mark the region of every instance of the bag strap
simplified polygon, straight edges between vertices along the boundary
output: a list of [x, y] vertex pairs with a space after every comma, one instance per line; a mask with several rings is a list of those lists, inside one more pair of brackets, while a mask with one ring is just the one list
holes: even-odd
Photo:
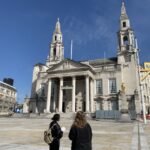
[[49, 129], [52, 129], [56, 124], [55, 122]]

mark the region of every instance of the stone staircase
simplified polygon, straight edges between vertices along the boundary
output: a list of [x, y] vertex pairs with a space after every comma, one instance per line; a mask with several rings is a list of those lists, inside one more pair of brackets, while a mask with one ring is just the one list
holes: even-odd
[[[42, 114], [36, 113], [14, 113], [9, 117], [14, 118], [28, 118], [43, 119], [48, 119], [52, 118], [55, 113], [40, 113]], [[59, 113], [62, 119], [63, 118], [68, 118], [69, 119], [74, 117], [75, 115], [75, 113]]]

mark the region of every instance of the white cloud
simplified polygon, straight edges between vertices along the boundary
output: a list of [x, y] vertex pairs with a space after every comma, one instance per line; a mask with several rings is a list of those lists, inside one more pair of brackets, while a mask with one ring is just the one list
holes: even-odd
[[63, 30], [63, 34], [66, 40], [70, 40], [73, 39], [76, 43], [78, 45], [82, 45], [86, 44], [91, 41], [94, 40], [100, 40], [104, 39], [110, 41], [114, 36], [114, 32], [110, 29], [112, 29], [110, 25], [111, 24], [107, 19], [102, 16], [92, 15], [91, 17], [87, 17], [90, 19], [88, 21], [82, 20], [75, 17], [66, 17], [64, 21], [63, 20], [63, 25], [64, 29]]

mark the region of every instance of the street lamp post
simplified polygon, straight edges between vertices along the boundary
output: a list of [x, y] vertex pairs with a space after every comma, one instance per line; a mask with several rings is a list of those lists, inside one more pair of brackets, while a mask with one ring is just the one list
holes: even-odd
[[139, 84], [140, 88], [141, 98], [142, 105], [143, 115], [144, 122], [146, 125], [146, 119], [145, 106], [144, 98], [143, 89], [143, 85], [141, 79], [140, 70], [140, 66], [139, 53], [138, 55], [139, 50], [137, 42], [137, 39], [135, 39], [136, 45], [136, 52], [137, 60], [138, 72]]

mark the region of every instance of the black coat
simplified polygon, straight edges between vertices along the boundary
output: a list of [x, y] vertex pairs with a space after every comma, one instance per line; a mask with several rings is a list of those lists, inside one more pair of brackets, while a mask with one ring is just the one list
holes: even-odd
[[49, 149], [52, 150], [59, 150], [60, 144], [60, 137], [61, 139], [63, 135], [63, 131], [62, 133], [60, 126], [56, 121], [52, 121], [49, 126], [49, 129], [50, 127], [52, 131], [52, 135], [54, 138], [53, 142], [49, 145]]
[[73, 126], [71, 128], [69, 134], [69, 139], [72, 140], [72, 145], [71, 150], [92, 150], [92, 130], [89, 124], [88, 123], [84, 126], [86, 127], [81, 128]]

